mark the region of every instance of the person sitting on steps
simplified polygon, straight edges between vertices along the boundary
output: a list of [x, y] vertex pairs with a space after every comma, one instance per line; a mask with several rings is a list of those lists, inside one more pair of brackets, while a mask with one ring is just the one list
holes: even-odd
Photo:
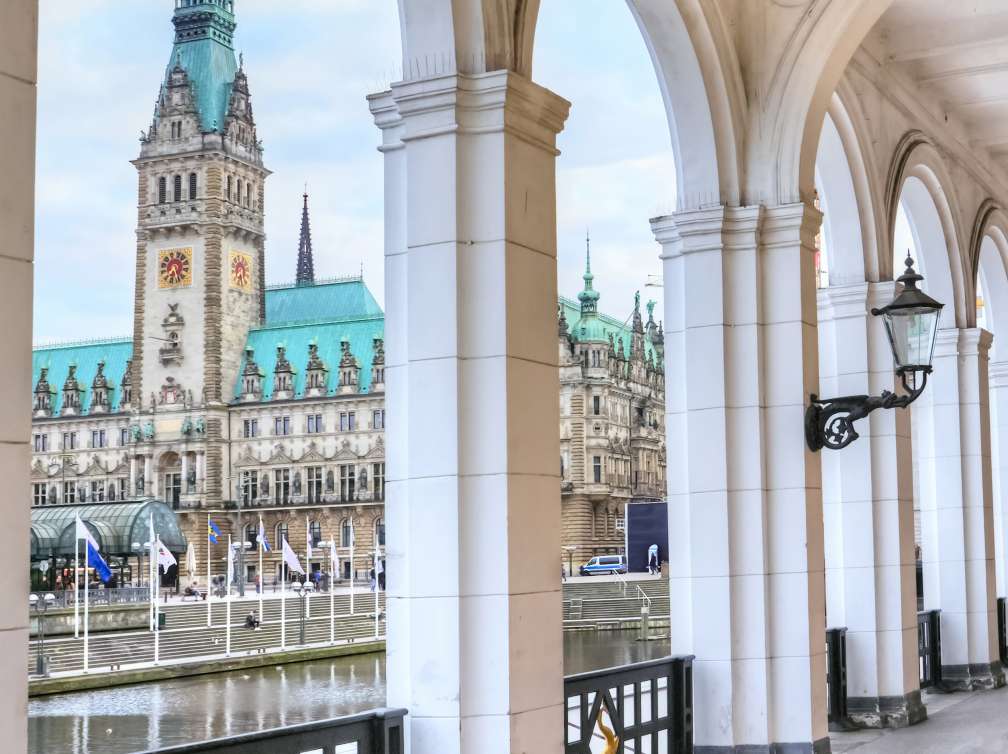
[[260, 621], [254, 610], [247, 615], [245, 622], [245, 627], [254, 630], [259, 630], [260, 626]]

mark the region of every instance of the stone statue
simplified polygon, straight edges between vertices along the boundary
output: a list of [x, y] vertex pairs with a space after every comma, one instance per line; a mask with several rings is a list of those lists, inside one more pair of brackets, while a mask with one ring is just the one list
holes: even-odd
[[326, 493], [334, 493], [334, 474], [332, 470], [328, 470], [326, 476]]
[[189, 468], [187, 475], [187, 481], [190, 491], [195, 490], [196, 482], [196, 473], [195, 469]]
[[55, 485], [49, 486], [48, 494], [48, 498], [49, 504], [55, 505], [57, 502], [57, 493]]
[[264, 497], [269, 495], [269, 476], [267, 473], [263, 473], [261, 478], [260, 485], [260, 494]]
[[188, 436], [192, 432], [193, 428], [193, 424], [190, 418], [186, 417], [183, 422], [181, 428], [181, 434]]
[[635, 300], [635, 311], [639, 311], [640, 305], [640, 294], [639, 290], [635, 292], [634, 302]]
[[198, 417], [195, 423], [195, 427], [196, 433], [200, 435], [204, 435], [206, 430], [205, 425], [205, 421], [203, 417]]
[[648, 314], [649, 320], [653, 320], [653, 315], [654, 307], [656, 306], [656, 302], [653, 300], [649, 300], [646, 305], [647, 310]]
[[144, 490], [144, 479], [141, 477], [137, 477], [135, 486], [137, 495], [142, 495]]
[[368, 476], [367, 469], [363, 468], [360, 473], [359, 480], [359, 487], [361, 491], [367, 491], [368, 487]]
[[299, 471], [295, 471], [293, 479], [293, 496], [301, 496], [301, 476]]
[[153, 421], [149, 421], [144, 425], [143, 432], [144, 438], [146, 441], [150, 441], [154, 439], [155, 433], [155, 429]]
[[134, 443], [139, 442], [141, 438], [141, 429], [139, 424], [134, 424], [130, 426], [130, 432], [131, 438]]

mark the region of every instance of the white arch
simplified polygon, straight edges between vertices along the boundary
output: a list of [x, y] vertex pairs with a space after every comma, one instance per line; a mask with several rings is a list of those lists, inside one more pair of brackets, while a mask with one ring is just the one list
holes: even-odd
[[863, 282], [866, 277], [866, 258], [867, 252], [864, 248], [860, 204], [854, 186], [845, 148], [833, 119], [827, 114], [824, 122], [817, 155], [816, 179], [823, 216], [823, 231], [828, 251], [828, 268], [830, 285], [842, 285]]
[[[666, 110], [677, 175], [678, 207], [689, 208], [718, 204], [739, 205], [740, 197], [738, 130], [743, 121], [744, 92], [736, 61], [723, 61], [723, 50], [730, 49], [720, 16], [709, 20], [700, 0], [680, 0], [679, 4], [660, 0], [627, 0], [653, 63]], [[532, 77], [532, 51], [539, 0], [514, 3], [502, 0], [399, 0], [403, 48], [403, 76], [406, 80], [455, 72], [476, 73], [507, 68], [527, 77]]]

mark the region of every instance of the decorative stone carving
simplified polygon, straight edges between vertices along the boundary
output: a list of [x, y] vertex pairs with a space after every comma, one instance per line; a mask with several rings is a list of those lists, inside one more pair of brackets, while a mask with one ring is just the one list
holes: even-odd
[[161, 325], [165, 340], [159, 349], [159, 359], [164, 366], [181, 364], [183, 360], [182, 343], [181, 338], [185, 320], [178, 311], [179, 303], [169, 304], [169, 313], [162, 321]]
[[153, 440], [155, 435], [155, 426], [153, 421], [149, 421], [144, 424], [143, 429], [143, 436], [144, 440], [148, 442]]
[[174, 377], [168, 376], [165, 382], [161, 387], [160, 392], [160, 405], [174, 405], [184, 403], [185, 399], [185, 390], [176, 382]]
[[104, 373], [105, 362], [102, 360], [98, 362], [96, 374], [92, 383], [92, 394], [90, 406], [91, 414], [106, 413], [110, 410], [109, 399], [109, 388], [108, 381]]
[[360, 367], [351, 350], [348, 338], [343, 338], [341, 342], [340, 381], [338, 393], [343, 394], [355, 393], [358, 391]]
[[52, 410], [52, 398], [53, 390], [47, 380], [48, 368], [43, 366], [40, 370], [40, 374], [34, 390], [33, 413], [34, 417], [44, 417], [51, 416]]
[[68, 371], [68, 375], [63, 387], [63, 402], [61, 411], [61, 415], [66, 416], [70, 416], [79, 415], [81, 410], [80, 399], [80, 395], [81, 389], [76, 378], [76, 365], [70, 364]]
[[277, 353], [276, 364], [274, 370], [274, 379], [273, 398], [277, 400], [294, 398], [294, 371], [285, 355], [286, 348], [281, 345], [277, 347]]
[[240, 398], [242, 402], [252, 402], [261, 400], [262, 394], [262, 372], [254, 357], [254, 349], [245, 349], [245, 366], [242, 372], [242, 392]]
[[318, 355], [318, 348], [317, 343], [313, 342], [309, 344], [309, 356], [306, 370], [305, 395], [309, 397], [314, 397], [325, 396], [328, 390], [327, 382], [328, 376], [328, 371], [324, 363]]

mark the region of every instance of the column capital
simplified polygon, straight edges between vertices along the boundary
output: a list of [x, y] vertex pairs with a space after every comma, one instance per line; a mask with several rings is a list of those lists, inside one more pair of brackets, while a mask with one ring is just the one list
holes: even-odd
[[761, 231], [761, 247], [791, 246], [799, 238], [803, 245], [811, 249], [815, 249], [815, 237], [821, 226], [823, 216], [821, 211], [810, 204], [804, 202], [764, 207]]
[[989, 383], [992, 388], [1008, 387], [1008, 362], [1000, 361], [998, 362], [990, 362], [988, 367]]
[[989, 358], [989, 352], [993, 339], [992, 333], [982, 328], [965, 328], [960, 330], [959, 347], [959, 351], [960, 355], [978, 355], [984, 358]]
[[[556, 154], [555, 138], [562, 130], [569, 113], [570, 102], [547, 89], [508, 70], [479, 74], [453, 74], [392, 84], [391, 96], [405, 125], [402, 137], [403, 142], [441, 135], [450, 132], [480, 134], [507, 131]], [[386, 101], [379, 95], [375, 102], [380, 112], [385, 113]], [[383, 114], [383, 123], [391, 116]]]
[[820, 311], [827, 311], [830, 319], [840, 319], [856, 317], [863, 318], [870, 312], [870, 304], [871, 292], [869, 284], [864, 282], [850, 284], [834, 285], [818, 290], [817, 295]]
[[368, 95], [366, 99], [376, 125], [382, 133], [382, 143], [378, 148], [378, 152], [385, 152], [403, 148], [402, 135], [402, 127], [403, 121], [391, 90], [386, 90]]
[[761, 213], [761, 206], [729, 207], [723, 205], [679, 211], [669, 215], [652, 218], [650, 222], [656, 241], [663, 246], [661, 258], [671, 258], [682, 254], [720, 250], [724, 248], [755, 248]]

